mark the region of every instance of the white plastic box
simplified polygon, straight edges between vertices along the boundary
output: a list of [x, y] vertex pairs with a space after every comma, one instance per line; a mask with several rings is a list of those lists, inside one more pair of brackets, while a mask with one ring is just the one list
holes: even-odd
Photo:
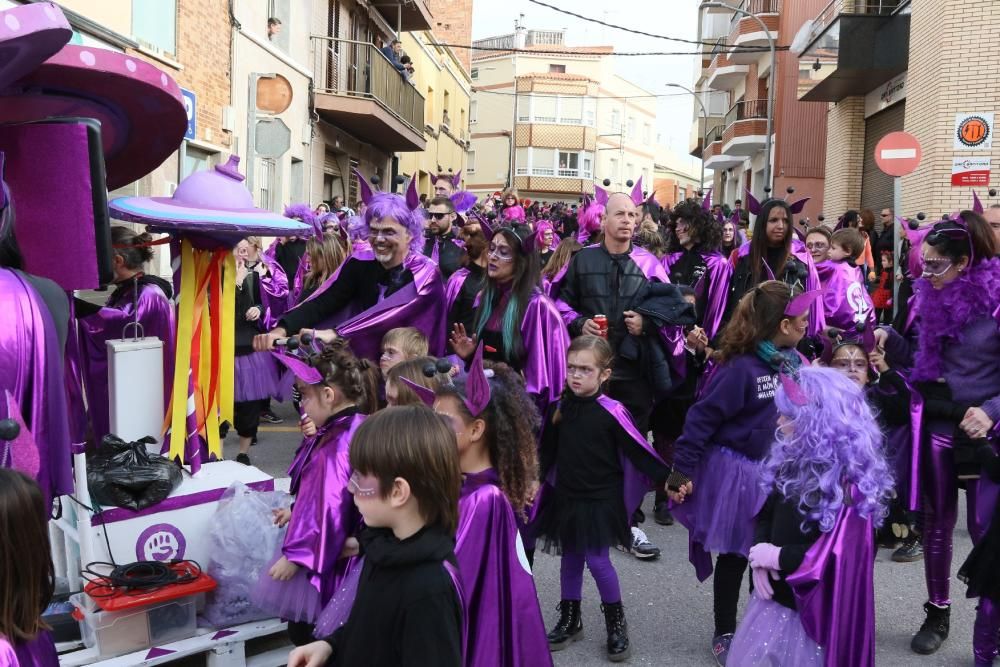
[[80, 622], [82, 639], [87, 648], [97, 648], [99, 658], [113, 657], [161, 645], [193, 636], [196, 631], [196, 602], [199, 595], [194, 595], [151, 605], [117, 612], [102, 611], [87, 594], [82, 593], [71, 596], [70, 601], [80, 612], [83, 618]]

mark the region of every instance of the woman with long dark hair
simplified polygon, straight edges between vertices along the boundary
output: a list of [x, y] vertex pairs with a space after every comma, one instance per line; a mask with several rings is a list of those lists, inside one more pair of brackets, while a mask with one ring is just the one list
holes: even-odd
[[732, 220], [727, 220], [722, 226], [722, 240], [720, 248], [721, 253], [727, 260], [731, 259], [735, 263], [735, 258], [734, 254], [743, 243], [739, 233], [738, 224]]
[[549, 404], [558, 400], [565, 380], [565, 357], [570, 338], [555, 305], [539, 288], [539, 258], [534, 246], [534, 234], [526, 224], [508, 227], [501, 227], [494, 232], [484, 225], [483, 231], [490, 241], [487, 257], [487, 277], [471, 321], [456, 323], [451, 336], [451, 344], [457, 354], [465, 360], [471, 359], [478, 341], [483, 340], [487, 359], [506, 363], [524, 376], [527, 392], [533, 396], [543, 415]]
[[[996, 258], [995, 238], [983, 217], [972, 211], [963, 211], [954, 219], [935, 223], [921, 245], [923, 276], [915, 281], [912, 308], [916, 341], [907, 340], [890, 328], [876, 331], [877, 341], [884, 346], [890, 363], [914, 368], [911, 375], [924, 399], [923, 436], [913, 452], [920, 465], [919, 481], [923, 500], [924, 523], [923, 530], [925, 574], [929, 600], [924, 606], [927, 617], [910, 644], [915, 653], [933, 654], [950, 633], [950, 584], [953, 532], [957, 517], [958, 487], [963, 484], [967, 495], [969, 532], [975, 544], [984, 537], [1000, 486], [982, 474], [976, 450], [984, 446], [996, 451], [996, 426], [1000, 418], [1000, 259]], [[973, 639], [976, 664], [989, 665], [997, 655], [997, 639], [1000, 628], [1000, 606], [985, 596], [979, 601]]]

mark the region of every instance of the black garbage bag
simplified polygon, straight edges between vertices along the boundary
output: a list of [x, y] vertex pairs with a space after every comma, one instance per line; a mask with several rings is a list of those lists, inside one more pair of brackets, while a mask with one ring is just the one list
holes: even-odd
[[146, 445], [155, 442], [155, 438], [148, 436], [136, 441], [128, 443], [112, 434], [104, 437], [96, 454], [87, 460], [87, 478], [91, 497], [98, 505], [122, 507], [140, 511], [165, 499], [182, 480], [182, 470], [168, 458], [146, 452]]

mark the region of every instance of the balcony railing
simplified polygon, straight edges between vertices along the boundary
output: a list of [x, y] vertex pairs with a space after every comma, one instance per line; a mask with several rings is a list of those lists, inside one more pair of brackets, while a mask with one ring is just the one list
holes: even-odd
[[714, 57], [720, 53], [725, 52], [727, 45], [727, 37], [722, 37], [717, 40], [710, 53], [710, 58], [714, 59]]
[[374, 100], [419, 134], [423, 131], [425, 99], [412, 84], [403, 78], [386, 57], [375, 45], [366, 42], [313, 35], [312, 39], [314, 55], [314, 91], [318, 93], [348, 96]]
[[766, 119], [768, 100], [762, 99], [760, 100], [749, 100], [739, 102], [731, 108], [725, 117], [725, 126], [728, 127], [738, 121], [756, 119]]
[[717, 141], [721, 141], [722, 139], [725, 127], [723, 126], [717, 126], [708, 131], [706, 137], [707, 143], [713, 143]]
[[810, 43], [826, 30], [840, 14], [865, 15], [891, 15], [903, 5], [908, 0], [831, 0], [815, 20], [810, 31], [809, 39]]
[[[753, 14], [775, 14], [780, 13], [782, 0], [742, 0], [736, 6]], [[734, 12], [730, 22], [733, 24], [744, 18], [748, 18], [746, 15]]]

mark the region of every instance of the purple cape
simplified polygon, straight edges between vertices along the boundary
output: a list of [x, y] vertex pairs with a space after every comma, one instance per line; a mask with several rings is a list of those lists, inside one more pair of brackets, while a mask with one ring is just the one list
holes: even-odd
[[78, 318], [81, 354], [86, 386], [86, 392], [94, 441], [99, 444], [110, 428], [107, 341], [132, 336], [134, 327], [125, 328], [127, 324], [134, 321], [137, 313], [144, 337], [156, 337], [163, 342], [163, 373], [165, 409], [170, 397], [174, 370], [175, 338], [175, 318], [173, 306], [159, 287], [152, 283], [139, 284], [138, 302], [134, 305], [132, 289], [125, 290], [116, 300], [114, 293], [109, 299], [108, 303], [95, 314]]
[[[805, 283], [802, 287], [804, 292], [820, 290], [822, 286], [814, 263], [810, 254], [801, 240], [794, 236], [791, 246], [791, 254], [807, 267], [808, 275]], [[821, 333], [826, 327], [825, 317], [821, 309], [811, 307], [809, 315], [809, 323], [808, 334], [813, 335]], [[750, 249], [750, 243], [745, 243], [737, 249], [737, 259], [749, 255]], [[769, 267], [765, 265], [769, 279], [774, 279]]]
[[347, 538], [354, 534], [361, 520], [348, 487], [351, 471], [349, 460], [349, 444], [356, 430], [365, 419], [365, 415], [355, 413], [333, 418], [313, 437], [305, 439], [297, 451], [290, 468], [291, 492], [296, 496], [282, 549], [283, 555], [291, 562], [309, 571], [310, 581], [319, 592], [323, 604], [329, 602], [341, 577], [345, 574], [350, 559], [341, 559], [340, 555]]
[[470, 274], [467, 268], [460, 268], [453, 273], [448, 280], [445, 287], [446, 312], [450, 312], [456, 301], [466, 280]]
[[522, 370], [525, 380], [525, 390], [533, 397], [543, 416], [550, 403], [558, 401], [565, 384], [567, 351], [570, 343], [570, 338], [556, 305], [546, 296], [540, 292], [535, 292], [528, 303], [521, 327], [521, 333], [526, 355], [524, 366]]
[[261, 320], [266, 331], [275, 327], [292, 303], [288, 278], [280, 264], [276, 261], [275, 256], [277, 240], [259, 257], [268, 270], [268, 273], [260, 278], [260, 295], [263, 312]]
[[795, 596], [800, 619], [807, 635], [824, 648], [826, 667], [845, 665], [862, 667], [874, 665], [875, 629], [873, 571], [874, 553], [874, 532], [870, 519], [860, 517], [854, 506], [844, 503], [832, 530], [822, 535], [807, 552], [801, 566], [786, 578]]
[[59, 661], [57, 652], [51, 636], [49, 632], [42, 632], [33, 641], [13, 645], [4, 637], [0, 635], [0, 667], [59, 667]]
[[824, 291], [823, 295], [824, 313], [826, 325], [850, 332], [858, 330], [858, 326], [875, 327], [874, 305], [868, 292], [860, 269], [845, 262], [836, 262], [828, 260], [816, 265], [816, 270]]
[[[642, 473], [631, 461], [625, 453], [620, 451], [619, 456], [624, 476], [623, 485], [625, 507], [630, 517], [640, 505], [646, 493], [653, 488], [654, 482]], [[619, 402], [601, 393], [597, 400], [598, 404], [610, 413], [635, 442], [651, 456], [661, 463], [664, 467], [669, 468], [652, 446], [637, 428], [628, 410]]]
[[0, 396], [8, 391], [21, 408], [23, 418], [38, 449], [40, 468], [36, 477], [48, 508], [53, 497], [73, 492], [69, 427], [63, 358], [52, 317], [40, 296], [21, 273], [7, 269], [0, 269], [0, 302], [3, 306], [0, 316], [0, 374]]
[[[700, 253], [707, 267], [705, 274], [697, 284], [692, 286], [699, 298], [707, 296], [706, 307], [702, 317], [702, 327], [711, 341], [719, 330], [726, 305], [730, 283], [733, 271], [732, 264], [718, 251]], [[668, 273], [672, 265], [681, 257], [682, 253], [678, 252], [667, 255], [661, 260], [664, 268]], [[708, 283], [708, 294], [704, 295], [706, 279]]]
[[[438, 267], [432, 260], [419, 253], [410, 252], [402, 264], [413, 273], [413, 282], [387, 297], [382, 298], [373, 306], [361, 312], [335, 313], [317, 325], [317, 329], [334, 328], [339, 335], [349, 339], [352, 349], [357, 356], [377, 361], [381, 354], [382, 337], [391, 329], [404, 326], [413, 326], [425, 334], [429, 344], [429, 355], [440, 356], [445, 352], [446, 336], [446, 304], [444, 288]], [[330, 286], [340, 274], [339, 268], [309, 299], [315, 297]]]
[[551, 665], [551, 658], [534, 582], [524, 551], [511, 505], [500, 489], [498, 476], [493, 468], [482, 472], [465, 475], [459, 501], [459, 523], [457, 531], [455, 552], [461, 576], [463, 599], [467, 612], [467, 643], [464, 663], [467, 667]]

